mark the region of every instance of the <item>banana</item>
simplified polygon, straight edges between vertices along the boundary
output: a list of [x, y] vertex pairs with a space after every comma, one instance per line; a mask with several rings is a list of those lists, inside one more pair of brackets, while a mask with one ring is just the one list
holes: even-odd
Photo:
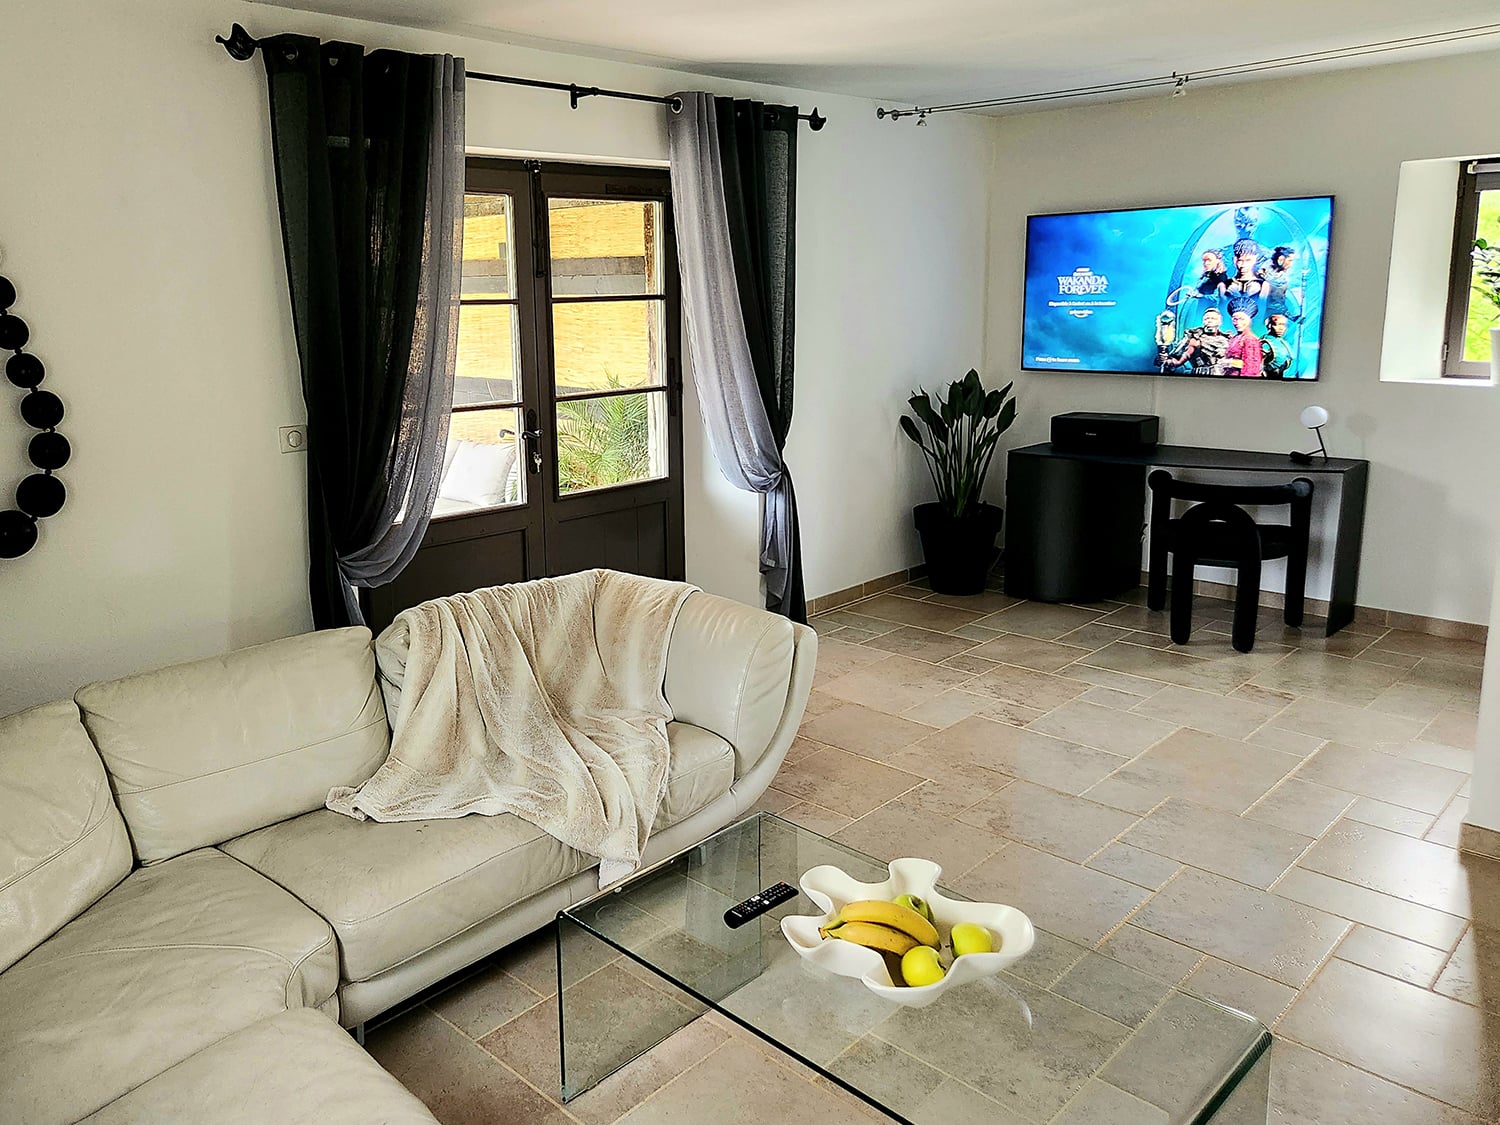
[[940, 943], [938, 932], [933, 924], [916, 911], [897, 903], [878, 900], [862, 900], [845, 905], [835, 922], [870, 922], [893, 928], [907, 934], [920, 944], [938, 947]]
[[882, 953], [889, 953], [899, 957], [919, 944], [916, 939], [904, 932], [887, 926], [861, 921], [844, 921], [821, 929], [820, 933], [826, 938], [837, 938], [870, 948]]

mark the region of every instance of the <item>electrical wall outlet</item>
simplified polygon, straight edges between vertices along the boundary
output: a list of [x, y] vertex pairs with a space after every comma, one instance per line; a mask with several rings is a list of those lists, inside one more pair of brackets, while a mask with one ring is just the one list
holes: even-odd
[[278, 429], [280, 453], [301, 453], [306, 451], [307, 439], [307, 426], [303, 425], [283, 426]]

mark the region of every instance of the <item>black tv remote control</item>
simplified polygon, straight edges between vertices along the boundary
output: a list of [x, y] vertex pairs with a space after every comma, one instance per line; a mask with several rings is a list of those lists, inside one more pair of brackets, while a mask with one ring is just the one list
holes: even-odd
[[738, 928], [763, 913], [797, 896], [799, 892], [795, 887], [783, 881], [761, 891], [726, 911], [723, 917], [727, 927]]

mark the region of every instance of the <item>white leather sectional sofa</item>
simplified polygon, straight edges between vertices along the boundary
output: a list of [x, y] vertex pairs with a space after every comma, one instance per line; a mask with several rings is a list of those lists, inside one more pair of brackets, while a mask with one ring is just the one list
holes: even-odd
[[[511, 815], [384, 825], [354, 821], [322, 808], [329, 787], [363, 782], [386, 757], [390, 737], [368, 631], [356, 628], [303, 635], [202, 661], [85, 687], [70, 699], [0, 719], [0, 1119], [9, 1125], [91, 1122], [431, 1122], [427, 1110], [361, 1050], [346, 1031], [533, 930], [598, 888], [594, 862]], [[644, 860], [671, 856], [744, 815], [772, 779], [793, 739], [810, 691], [816, 644], [810, 629], [702, 592], [687, 598], [670, 639], [665, 691], [673, 710], [669, 788]]]

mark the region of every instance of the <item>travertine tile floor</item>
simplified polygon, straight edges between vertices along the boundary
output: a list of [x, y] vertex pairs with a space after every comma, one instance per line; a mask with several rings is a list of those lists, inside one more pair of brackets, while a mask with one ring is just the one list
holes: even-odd
[[[998, 592], [953, 599], [912, 584], [823, 616], [816, 688], [801, 735], [762, 807], [883, 858], [916, 853], [936, 859], [959, 892], [1020, 905], [1044, 928], [1256, 1015], [1275, 1031], [1271, 1121], [1285, 1125], [1379, 1122], [1444, 1125], [1500, 1120], [1500, 863], [1459, 855], [1454, 846], [1467, 804], [1483, 646], [1356, 625], [1325, 639], [1318, 621], [1291, 632], [1267, 609], [1254, 654], [1235, 654], [1228, 641], [1229, 605], [1202, 599], [1191, 644], [1170, 646], [1164, 614], [1149, 613], [1138, 597], [1081, 607], [1016, 602]], [[447, 1122], [627, 1122], [834, 1121], [867, 1119], [864, 1107], [712, 1016], [700, 1020], [565, 1109], [557, 1103], [555, 982], [551, 938], [541, 936], [505, 953], [485, 972], [370, 1033], [371, 1050]], [[624, 988], [643, 988], [639, 978], [610, 966]]]

